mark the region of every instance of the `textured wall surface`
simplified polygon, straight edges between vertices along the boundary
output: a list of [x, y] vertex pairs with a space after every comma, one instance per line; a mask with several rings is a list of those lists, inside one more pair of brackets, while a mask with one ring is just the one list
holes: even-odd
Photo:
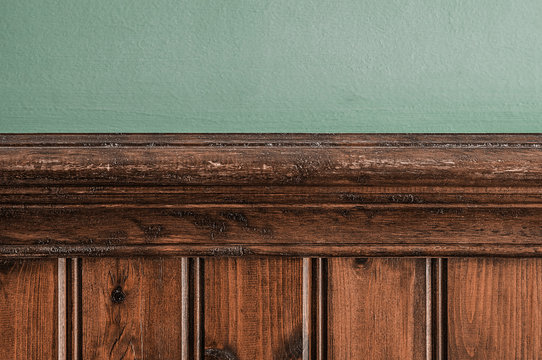
[[408, 1], [356, 0], [211, 0], [5, 0], [0, 2], [0, 132], [421, 132], [542, 132], [542, 2], [538, 0], [412, 0]]

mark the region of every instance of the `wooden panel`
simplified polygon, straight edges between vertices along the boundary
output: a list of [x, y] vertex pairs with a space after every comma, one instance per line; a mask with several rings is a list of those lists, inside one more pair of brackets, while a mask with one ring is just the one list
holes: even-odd
[[483, 259], [450, 259], [448, 263], [448, 285], [449, 359], [539, 359], [542, 355], [542, 259], [510, 259], [487, 258]]
[[101, 259], [83, 259], [82, 263], [83, 359], [181, 359], [181, 313], [182, 309], [181, 286], [181, 260], [174, 258], [164, 259], [146, 258], [120, 259], [105, 258]]
[[378, 259], [356, 258], [329, 258], [329, 288], [328, 292], [329, 340], [328, 351], [330, 359], [426, 359], [426, 259]]
[[303, 348], [302, 321], [303, 308], [302, 303], [302, 259], [247, 259], [223, 258], [221, 259], [206, 259], [204, 266], [204, 286], [205, 299], [204, 308], [205, 330], [205, 351], [206, 359], [235, 359], [239, 360], [266, 359], [301, 359]]
[[57, 273], [56, 260], [48, 260], [32, 261], [18, 261], [0, 262], [0, 359], [26, 360], [28, 359], [49, 360], [57, 357], [57, 296], [56, 289]]

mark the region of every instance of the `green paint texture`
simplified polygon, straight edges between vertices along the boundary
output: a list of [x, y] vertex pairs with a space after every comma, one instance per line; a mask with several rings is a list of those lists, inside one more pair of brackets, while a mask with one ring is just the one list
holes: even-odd
[[211, 0], [2, 0], [0, 4], [0, 132], [542, 132], [542, 0], [337, 0]]

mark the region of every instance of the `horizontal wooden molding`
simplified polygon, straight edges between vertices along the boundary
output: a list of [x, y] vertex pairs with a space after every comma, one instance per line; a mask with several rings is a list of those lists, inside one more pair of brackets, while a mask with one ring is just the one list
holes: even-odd
[[29, 135], [0, 135], [0, 257], [150, 255], [236, 256], [253, 255], [339, 256], [542, 256], [542, 135], [441, 135], [279, 134], [33, 134]]

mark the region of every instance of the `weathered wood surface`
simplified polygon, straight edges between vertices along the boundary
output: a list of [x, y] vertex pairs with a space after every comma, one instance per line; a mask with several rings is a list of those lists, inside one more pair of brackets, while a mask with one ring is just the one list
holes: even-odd
[[[450, 359], [537, 358], [542, 350], [540, 339], [539, 259], [499, 259], [495, 257], [542, 257], [542, 135], [354, 135], [274, 134], [40, 135], [0, 135], [0, 258], [0, 358], [29, 359], [231, 359], [330, 359], [353, 358]], [[418, 257], [489, 256], [493, 259], [375, 259], [368, 256], [390, 257], [405, 256]], [[34, 257], [62, 257], [57, 260], [20, 260]]]
[[152, 258], [136, 258], [128, 259], [101, 258], [97, 259], [82, 259], [82, 359], [181, 359], [181, 333], [182, 321], [181, 310], [182, 306], [181, 287], [181, 260], [177, 258], [160, 259]]
[[302, 317], [303, 313], [302, 292], [302, 259], [245, 259], [224, 258], [204, 260], [204, 314], [205, 324], [204, 328], [205, 354], [209, 359], [228, 359], [243, 360], [260, 359], [264, 360], [287, 359], [293, 360], [302, 358], [303, 352]]
[[448, 263], [448, 327], [449, 359], [539, 359], [542, 355], [542, 259], [505, 259], [485, 258], [483, 259], [451, 259]]
[[57, 358], [58, 354], [57, 298], [57, 273], [56, 260], [28, 260], [24, 261], [18, 260], [0, 262], [0, 359], [27, 360], [27, 359], [46, 360]]
[[398, 259], [336, 258], [329, 260], [328, 318], [329, 347], [329, 359], [339, 360], [344, 359], [427, 359], [427, 337], [432, 335], [427, 333], [426, 294], [426, 261], [422, 259]]
[[538, 186], [542, 175], [540, 152], [542, 147], [541, 135], [393, 135], [257, 134], [237, 135], [233, 134], [123, 135], [52, 135], [37, 134], [33, 135], [0, 135], [0, 180], [3, 185], [86, 185], [90, 186], [137, 185], [205, 186], [228, 185], [304, 185], [405, 186]]
[[0, 135], [0, 257], [64, 256], [189, 255], [400, 256], [542, 256], [542, 237], [538, 220], [542, 215], [542, 135], [377, 135], [273, 134], [47, 135]]

